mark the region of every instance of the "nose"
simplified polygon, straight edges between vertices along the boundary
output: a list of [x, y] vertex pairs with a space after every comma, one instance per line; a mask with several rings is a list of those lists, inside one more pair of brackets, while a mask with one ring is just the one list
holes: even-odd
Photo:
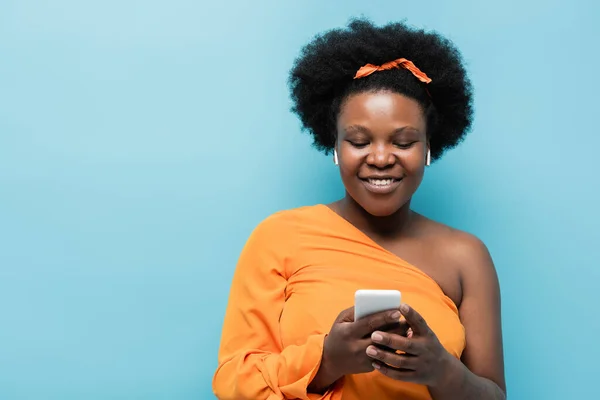
[[394, 164], [395, 160], [395, 157], [392, 150], [388, 146], [384, 144], [378, 144], [380, 145], [370, 147], [372, 150], [369, 154], [366, 161], [366, 163], [377, 168], [382, 169], [386, 168]]

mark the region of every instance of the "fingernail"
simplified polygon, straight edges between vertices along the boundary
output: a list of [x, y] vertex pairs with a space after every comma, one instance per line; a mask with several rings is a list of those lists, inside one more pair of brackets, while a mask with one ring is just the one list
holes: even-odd
[[377, 351], [374, 348], [370, 347], [367, 350], [367, 354], [371, 356], [375, 356], [377, 355]]
[[375, 333], [372, 334], [372, 340], [377, 342], [381, 342], [383, 340], [383, 336], [380, 334], [375, 332]]
[[409, 312], [409, 306], [406, 304], [402, 304], [401, 306], [401, 310], [404, 314], [405, 313]]
[[401, 313], [399, 311], [395, 311], [389, 316], [393, 319], [399, 319], [401, 317]]
[[372, 366], [376, 369], [380, 369], [380, 368], [379, 364], [375, 363], [372, 363]]

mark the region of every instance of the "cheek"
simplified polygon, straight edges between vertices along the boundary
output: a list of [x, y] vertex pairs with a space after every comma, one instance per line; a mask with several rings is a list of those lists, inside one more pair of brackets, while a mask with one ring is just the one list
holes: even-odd
[[339, 167], [340, 175], [345, 185], [352, 185], [353, 183], [353, 179], [356, 178], [357, 173], [357, 169], [355, 166], [347, 164], [341, 163]]
[[346, 150], [339, 153], [339, 166], [340, 172], [342, 176], [356, 175], [363, 161], [364, 157], [360, 152]]
[[420, 150], [415, 149], [410, 151], [404, 152], [398, 156], [399, 162], [402, 166], [407, 175], [420, 175], [423, 173], [425, 165], [425, 160], [423, 154]]

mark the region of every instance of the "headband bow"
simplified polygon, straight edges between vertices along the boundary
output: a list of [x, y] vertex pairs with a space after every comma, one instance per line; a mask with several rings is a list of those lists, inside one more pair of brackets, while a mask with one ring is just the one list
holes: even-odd
[[427, 84], [432, 81], [429, 77], [418, 68], [410, 61], [404, 58], [401, 58], [385, 63], [380, 66], [375, 65], [371, 64], [367, 64], [360, 68], [355, 75], [354, 79], [359, 79], [367, 76], [372, 74], [377, 71], [390, 70], [394, 68], [402, 68], [406, 69], [412, 73], [416, 78], [422, 82]]

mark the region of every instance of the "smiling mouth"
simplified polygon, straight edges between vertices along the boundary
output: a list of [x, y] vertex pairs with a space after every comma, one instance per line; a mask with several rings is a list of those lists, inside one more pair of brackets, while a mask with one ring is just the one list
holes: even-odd
[[380, 179], [368, 178], [364, 179], [360, 179], [374, 186], [380, 186], [382, 187], [389, 186], [393, 183], [398, 182], [402, 179], [390, 178]]
[[388, 194], [394, 192], [400, 185], [403, 179], [389, 178], [360, 178], [364, 185], [366, 189], [370, 192], [378, 194]]

